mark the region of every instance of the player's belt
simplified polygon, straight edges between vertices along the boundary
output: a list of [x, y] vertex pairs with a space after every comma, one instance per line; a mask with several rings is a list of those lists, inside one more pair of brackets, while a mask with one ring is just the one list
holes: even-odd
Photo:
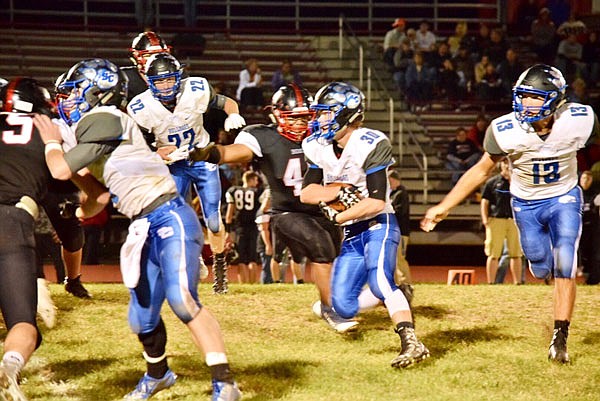
[[39, 214], [39, 209], [37, 203], [30, 197], [26, 195], [23, 195], [17, 204], [15, 204], [15, 207], [25, 210], [28, 213], [36, 220]]
[[150, 213], [167, 202], [174, 199], [178, 197], [178, 193], [168, 193], [160, 196], [153, 201], [148, 205], [143, 208], [140, 213], [133, 217], [132, 220], [135, 220]]
[[386, 212], [370, 219], [359, 221], [348, 225], [342, 226], [344, 236], [344, 240], [349, 239], [362, 233], [368, 230], [372, 227], [378, 224], [383, 223], [387, 223], [388, 221]]

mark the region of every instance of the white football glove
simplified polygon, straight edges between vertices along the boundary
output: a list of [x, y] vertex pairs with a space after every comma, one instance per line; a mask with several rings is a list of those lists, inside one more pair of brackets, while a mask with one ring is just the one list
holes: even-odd
[[228, 132], [233, 129], [237, 129], [241, 128], [246, 125], [246, 123], [244, 119], [240, 114], [236, 113], [230, 113], [224, 122], [224, 129]]
[[185, 145], [178, 148], [172, 152], [168, 154], [168, 156], [170, 160], [167, 160], [166, 163], [169, 164], [182, 160], [187, 159], [189, 155], [189, 145]]

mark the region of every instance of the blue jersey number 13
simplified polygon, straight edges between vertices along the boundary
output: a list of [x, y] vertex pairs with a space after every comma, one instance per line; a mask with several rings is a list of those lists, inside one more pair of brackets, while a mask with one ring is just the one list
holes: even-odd
[[558, 173], [559, 167], [559, 162], [542, 163], [535, 163], [533, 166], [533, 184], [540, 184], [542, 179], [544, 184], [552, 183], [558, 181], [561, 175]]

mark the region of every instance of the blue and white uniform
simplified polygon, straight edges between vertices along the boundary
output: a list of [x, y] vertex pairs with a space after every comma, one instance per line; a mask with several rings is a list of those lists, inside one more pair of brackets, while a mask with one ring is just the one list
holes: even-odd
[[[394, 282], [394, 272], [398, 247], [400, 240], [400, 232], [389, 196], [390, 189], [388, 184], [385, 196], [385, 209], [375, 216], [359, 220], [348, 221], [342, 225], [344, 236], [340, 254], [334, 261], [331, 290], [332, 294], [332, 304], [336, 312], [344, 318], [351, 318], [359, 312], [358, 296], [367, 282], [374, 296], [384, 301], [390, 315], [402, 310], [410, 310], [406, 299]], [[326, 143], [312, 136], [305, 139], [302, 145], [310, 169], [322, 169], [323, 185], [335, 182], [355, 185], [366, 198], [370, 195], [367, 185], [367, 176], [389, 167], [393, 162], [391, 145], [387, 137], [382, 132], [365, 128], [360, 128], [353, 131], [341, 154], [338, 159], [333, 143]]]
[[[207, 111], [213, 95], [209, 83], [205, 78], [197, 77], [189, 77], [181, 81], [181, 88], [177, 96], [176, 104], [172, 112], [155, 98], [149, 89], [133, 98], [127, 107], [128, 113], [136, 122], [139, 126], [154, 134], [157, 148], [169, 145], [173, 145], [179, 148], [187, 145], [191, 151], [195, 146], [202, 147], [206, 146], [210, 140], [208, 132], [203, 128], [203, 114]], [[185, 199], [193, 182], [199, 196], [207, 226], [212, 232], [217, 233], [220, 227], [220, 213], [221, 187], [218, 166], [204, 161], [196, 162], [185, 160], [179, 160], [169, 165], [169, 169], [176, 183], [178, 191]]]
[[598, 129], [594, 112], [590, 106], [574, 103], [567, 103], [559, 108], [554, 114], [554, 122], [548, 135], [541, 136], [527, 123], [520, 124], [513, 112], [497, 118], [490, 123], [484, 142], [484, 147], [490, 155], [508, 155], [512, 168], [510, 190], [512, 197], [513, 214], [519, 230], [522, 249], [529, 262], [533, 274], [539, 278], [548, 278], [552, 272], [556, 278], [575, 278], [577, 263], [576, 257], [581, 228], [582, 194], [578, 182], [576, 152], [596, 138]]
[[165, 299], [179, 318], [185, 323], [189, 322], [199, 313], [201, 306], [197, 294], [200, 252], [203, 244], [202, 231], [194, 211], [178, 194], [174, 180], [161, 158], [148, 147], [138, 126], [130, 117], [113, 106], [101, 106], [93, 109], [85, 114], [78, 123], [75, 132], [77, 144], [64, 155], [71, 171], [75, 172], [99, 160], [104, 159], [103, 179], [110, 192], [114, 206], [122, 213], [133, 220], [130, 231], [141, 222], [145, 223], [145, 230], [138, 232], [141, 236], [137, 257], [122, 258], [123, 269], [139, 272], [139, 276], [130, 287], [129, 324], [135, 333], [150, 333], [160, 321], [160, 310]]

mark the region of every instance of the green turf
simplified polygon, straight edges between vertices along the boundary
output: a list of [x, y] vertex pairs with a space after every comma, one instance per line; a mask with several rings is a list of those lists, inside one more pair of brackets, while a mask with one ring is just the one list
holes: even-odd
[[[552, 332], [551, 287], [543, 285], [509, 286], [451, 286], [431, 284], [416, 285], [414, 308], [418, 335], [431, 351], [431, 358], [419, 365], [403, 370], [392, 369], [388, 364], [399, 350], [399, 339], [393, 332], [386, 310], [381, 307], [361, 314], [359, 331], [352, 335], [338, 335], [312, 314], [311, 303], [317, 298], [314, 285], [231, 285], [231, 292], [224, 296], [212, 296], [210, 284], [201, 284], [200, 299], [217, 316], [223, 329], [230, 361], [246, 400], [445, 400], [531, 400], [599, 400], [600, 360], [597, 346], [600, 342], [600, 287], [578, 286], [578, 299], [569, 339], [571, 366], [559, 366], [547, 361], [547, 349]], [[60, 285], [50, 285], [59, 310], [57, 326], [50, 331], [40, 324], [45, 340], [23, 372], [23, 389], [32, 400], [64, 401], [69, 400], [117, 400], [133, 388], [145, 367], [137, 337], [130, 332], [126, 323], [128, 294], [120, 284], [91, 284], [87, 286], [94, 296], [92, 301], [80, 300], [66, 294]], [[152, 398], [158, 400], [210, 400], [210, 374], [187, 331], [165, 304], [163, 314], [169, 336], [167, 350], [171, 367], [179, 376], [177, 384]]]

